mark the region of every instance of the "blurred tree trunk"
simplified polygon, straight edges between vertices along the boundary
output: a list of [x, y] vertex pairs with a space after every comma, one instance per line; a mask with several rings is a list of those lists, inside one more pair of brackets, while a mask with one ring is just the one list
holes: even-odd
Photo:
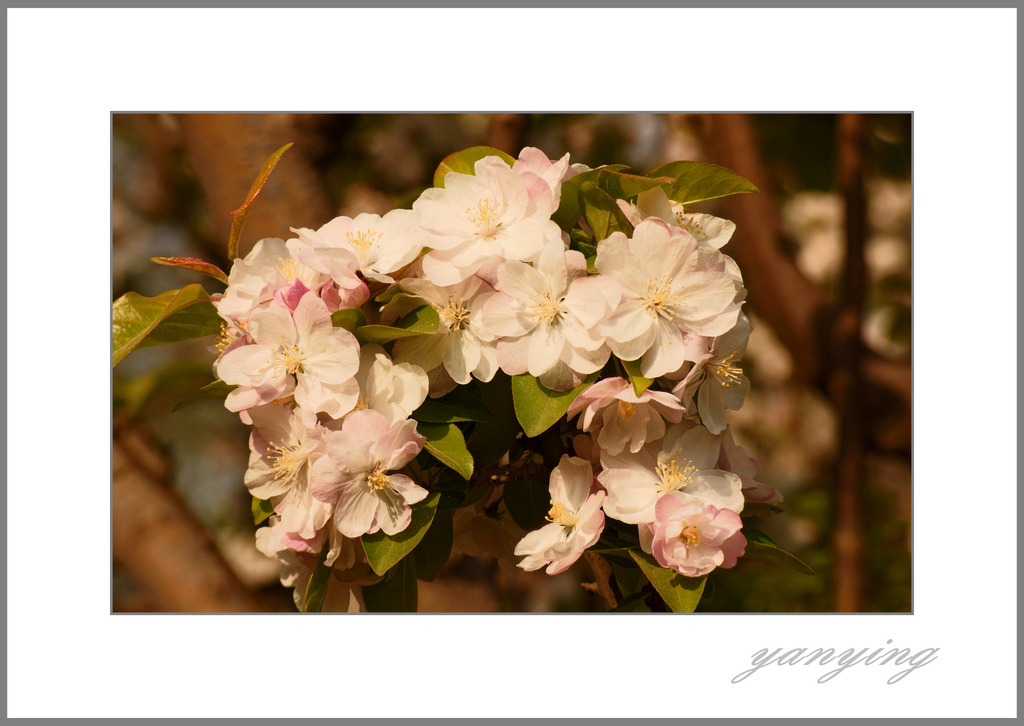
[[[803, 275], [781, 245], [780, 223], [770, 177], [762, 163], [750, 117], [742, 114], [711, 114], [703, 118], [707, 130], [705, 142], [714, 161], [752, 180], [762, 193], [734, 195], [723, 200], [729, 218], [737, 224], [737, 232], [727, 251], [744, 271], [751, 306], [770, 325], [794, 359], [794, 373], [798, 379], [830, 395], [829, 372], [841, 364], [842, 352], [833, 349], [836, 312], [823, 292]], [[886, 359], [869, 351], [864, 351], [862, 366], [864, 382], [861, 392], [863, 407], [870, 417], [865, 423], [867, 442], [876, 450], [910, 456], [911, 372], [909, 364]]]
[[525, 145], [529, 130], [530, 118], [527, 114], [493, 114], [490, 119], [487, 135], [487, 145], [505, 152], [516, 158]]
[[846, 250], [842, 292], [833, 329], [833, 366], [829, 376], [828, 387], [839, 417], [839, 451], [833, 494], [834, 610], [840, 612], [861, 612], [864, 605], [864, 535], [862, 491], [864, 486], [863, 403], [861, 364], [863, 353], [861, 339], [866, 280], [865, 242], [867, 217], [864, 180], [866, 125], [864, 115], [844, 114], [838, 117], [838, 163], [840, 189], [844, 197]]
[[[293, 114], [181, 114], [177, 117], [191, 164], [204, 190], [216, 236], [221, 239], [226, 250], [230, 226], [230, 212], [240, 207], [266, 159], [287, 142], [299, 141], [305, 133]], [[306, 145], [297, 142], [283, 157], [253, 206], [242, 233], [239, 255], [244, 257], [256, 241], [268, 237], [287, 239], [292, 236], [291, 227], [319, 228], [333, 217], [322, 182], [308, 160]]]
[[161, 612], [256, 612], [264, 610], [227, 565], [202, 526], [187, 507], [167, 484], [167, 463], [142, 434], [115, 422], [112, 452], [112, 542], [114, 559], [130, 576]]

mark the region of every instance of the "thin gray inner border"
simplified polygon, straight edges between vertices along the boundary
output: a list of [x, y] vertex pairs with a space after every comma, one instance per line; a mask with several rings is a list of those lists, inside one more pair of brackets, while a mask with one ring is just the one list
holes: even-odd
[[[913, 303], [914, 269], [914, 145], [915, 115], [913, 111], [783, 111], [729, 111], [724, 113], [741, 113], [759, 115], [831, 115], [843, 113], [886, 114], [909, 114], [911, 118], [911, 314], [911, 519], [911, 609], [909, 613], [895, 612], [840, 613], [832, 612], [696, 612], [684, 614], [691, 617], [808, 616], [913, 616], [915, 601], [914, 532], [915, 510], [914, 485], [914, 421], [913, 410], [915, 377], [913, 373], [915, 343], [914, 341], [916, 308]], [[245, 615], [268, 616], [356, 616], [360, 617], [387, 616], [484, 616], [488, 617], [517, 616], [604, 616], [621, 617], [680, 616], [680, 613], [613, 613], [603, 612], [541, 613], [528, 612], [498, 613], [440, 612], [434, 613], [385, 613], [381, 612], [343, 613], [237, 612], [231, 613], [115, 612], [113, 608], [113, 526], [109, 532], [110, 552], [110, 614], [118, 616], [228, 616]], [[109, 228], [111, 237], [110, 296], [113, 301], [113, 220], [112, 216], [113, 184], [113, 122], [115, 114], [140, 113], [191, 113], [206, 114], [229, 113], [261, 114], [280, 113], [426, 115], [454, 115], [468, 113], [502, 113], [498, 111], [415, 111], [405, 112], [383, 111], [180, 111], [135, 111], [111, 111], [108, 145], [111, 150], [110, 165], [110, 210]], [[519, 111], [509, 112], [558, 114], [562, 113], [624, 115], [682, 113], [678, 111]], [[111, 433], [110, 458], [113, 462], [113, 397], [111, 397], [109, 420]], [[113, 519], [113, 473], [111, 468], [109, 503], [111, 523]], [[714, 111], [689, 111], [685, 113], [723, 113]], [[110, 374], [110, 390], [113, 391], [113, 367]], [[110, 339], [112, 349], [113, 333], [111, 324]], [[6, 400], [6, 387], [3, 395]]]

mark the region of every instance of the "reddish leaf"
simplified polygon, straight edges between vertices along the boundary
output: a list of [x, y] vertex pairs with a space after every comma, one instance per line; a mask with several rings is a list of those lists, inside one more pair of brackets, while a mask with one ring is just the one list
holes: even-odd
[[153, 257], [150, 261], [163, 265], [176, 267], [193, 270], [210, 276], [228, 285], [228, 276], [221, 269], [214, 265], [197, 258], [189, 257]]
[[294, 142], [290, 142], [276, 151], [268, 158], [251, 188], [242, 207], [230, 213], [232, 224], [229, 240], [228, 253], [229, 259], [233, 260], [237, 257], [238, 245], [241, 231], [252, 204], [267, 182], [271, 173], [284, 153], [292, 146]]

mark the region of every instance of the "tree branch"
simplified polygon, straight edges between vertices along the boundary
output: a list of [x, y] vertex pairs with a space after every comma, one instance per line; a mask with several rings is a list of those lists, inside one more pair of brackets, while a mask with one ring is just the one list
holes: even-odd
[[595, 577], [596, 592], [602, 599], [609, 610], [613, 609], [617, 604], [619, 599], [611, 568], [607, 561], [600, 555], [589, 551], [584, 553], [587, 560]]
[[861, 362], [862, 358], [861, 327], [867, 274], [864, 252], [866, 233], [866, 205], [864, 183], [864, 163], [866, 136], [864, 116], [857, 114], [842, 114], [838, 118], [839, 182], [845, 201], [846, 252], [843, 289], [833, 330], [834, 366], [830, 372], [828, 386], [838, 414], [840, 443], [833, 493], [834, 504], [833, 545], [835, 567], [833, 581], [835, 610], [839, 612], [860, 612], [863, 608], [863, 560], [864, 550], [861, 495], [864, 467]]
[[[770, 325], [795, 361], [794, 376], [830, 396], [829, 374], [841, 361], [845, 353], [834, 349], [836, 314], [823, 292], [802, 274], [790, 256], [782, 250], [779, 218], [773, 198], [771, 178], [763, 167], [750, 118], [741, 114], [715, 114], [706, 116], [704, 125], [710, 128], [705, 142], [714, 161], [750, 179], [761, 189], [761, 193], [734, 195], [724, 200], [728, 216], [738, 225], [735, 237], [727, 251], [747, 273], [745, 280], [751, 306]], [[877, 450], [908, 455], [910, 450], [911, 373], [909, 364], [886, 359], [869, 351], [863, 351], [862, 368], [864, 379], [861, 395], [866, 414], [870, 417], [865, 429], [868, 443]]]
[[[242, 204], [262, 165], [272, 153], [286, 143], [303, 138], [303, 133], [292, 114], [182, 114], [177, 116], [191, 165], [204, 190], [216, 236], [222, 239], [226, 250], [231, 221], [230, 213]], [[323, 184], [307, 159], [304, 144], [298, 143], [282, 157], [247, 219], [239, 254], [244, 257], [256, 241], [268, 237], [289, 238], [291, 227], [317, 228], [328, 221], [332, 215]]]
[[254, 612], [264, 610], [226, 564], [208, 535], [179, 497], [166, 484], [167, 464], [149, 442], [137, 431], [115, 424], [112, 457], [112, 538], [114, 559], [164, 612]]

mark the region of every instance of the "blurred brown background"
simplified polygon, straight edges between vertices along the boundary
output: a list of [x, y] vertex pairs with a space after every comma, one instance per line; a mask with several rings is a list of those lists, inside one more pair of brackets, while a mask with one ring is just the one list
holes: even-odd
[[[242, 234], [241, 256], [264, 236], [289, 237], [289, 227], [317, 227], [334, 217], [408, 206], [430, 182], [441, 158], [468, 145], [488, 144], [514, 154], [527, 145], [592, 166], [622, 162], [641, 174], [671, 160], [692, 159], [724, 165], [751, 179], [763, 192], [700, 205], [699, 209], [735, 220], [737, 232], [723, 251], [738, 260], [750, 294], [746, 308], [754, 326], [744, 367], [753, 384], [746, 405], [730, 417], [736, 438], [760, 461], [760, 479], [783, 492], [785, 512], [757, 524], [819, 573], [813, 578], [762, 561], [744, 560], [733, 570], [716, 570], [698, 611], [732, 612], [907, 612], [911, 607], [910, 341], [911, 337], [911, 121], [909, 115], [414, 114], [410, 115], [197, 114], [113, 115], [112, 300], [130, 290], [149, 296], [196, 281], [217, 293], [223, 286], [199, 274], [149, 263], [151, 256], [197, 256], [229, 270], [226, 254], [229, 212], [240, 205], [265, 158], [285, 143], [294, 141], [255, 204]], [[114, 611], [294, 611], [290, 592], [278, 584], [278, 565], [255, 550], [249, 495], [241, 481], [246, 467], [248, 428], [216, 402], [170, 412], [173, 405], [212, 379], [208, 341], [192, 341], [133, 352], [114, 370], [113, 603]], [[581, 584], [594, 579], [584, 560], [564, 574], [523, 573], [491, 559], [459, 555], [434, 583], [419, 583], [421, 611], [603, 611], [604, 604]]]

